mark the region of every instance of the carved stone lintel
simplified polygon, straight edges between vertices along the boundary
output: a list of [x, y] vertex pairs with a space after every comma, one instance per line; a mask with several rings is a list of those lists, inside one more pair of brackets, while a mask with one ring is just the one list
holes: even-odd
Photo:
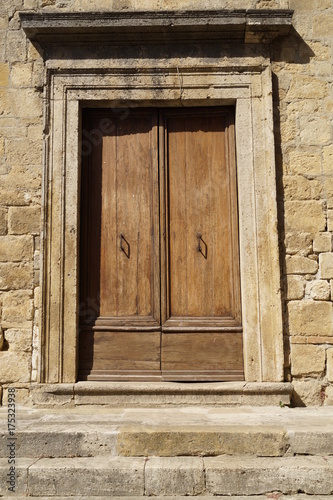
[[269, 43], [277, 36], [285, 36], [290, 32], [293, 10], [278, 10], [252, 10], [178, 11], [140, 12], [109, 12], [105, 13], [95, 12], [69, 13], [20, 13], [22, 25], [27, 37], [43, 45], [51, 43], [70, 43], [74, 41], [89, 43], [100, 41], [106, 41], [117, 44], [122, 42], [141, 43], [159, 43], [205, 41], [212, 40], [237, 43]]

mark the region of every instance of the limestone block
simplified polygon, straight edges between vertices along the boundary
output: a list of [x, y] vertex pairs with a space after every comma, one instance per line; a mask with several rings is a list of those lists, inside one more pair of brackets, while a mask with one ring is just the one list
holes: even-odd
[[310, 259], [306, 257], [294, 255], [290, 256], [286, 255], [286, 270], [287, 274], [315, 274], [318, 269], [318, 264], [316, 260]]
[[312, 0], [290, 0], [290, 9], [296, 10], [298, 14], [298, 12], [312, 12], [312, 11], [314, 7], [314, 1]]
[[324, 253], [320, 254], [319, 259], [319, 267], [320, 277], [326, 279], [333, 279], [333, 253], [331, 252], [329, 253]]
[[323, 204], [319, 201], [285, 201], [285, 225], [287, 231], [293, 231], [315, 232], [324, 231], [326, 228], [326, 221]]
[[330, 122], [326, 118], [322, 118], [317, 116], [305, 116], [300, 118], [300, 137], [302, 144], [313, 145], [317, 145], [326, 144], [331, 138]]
[[74, 495], [80, 495], [84, 494], [91, 498], [95, 497], [111, 497], [120, 496], [129, 498], [144, 495], [144, 470], [145, 458], [103, 457], [92, 457], [41, 459], [29, 468], [29, 494], [36, 497], [57, 496], [64, 498], [69, 494]]
[[333, 145], [330, 145], [323, 148], [323, 173], [328, 174], [333, 174]]
[[32, 328], [28, 329], [7, 329], [5, 333], [5, 338], [8, 343], [10, 351], [16, 351], [20, 353], [25, 352], [31, 353], [32, 349]]
[[327, 227], [328, 231], [329, 231], [333, 232], [333, 210], [331, 209], [330, 208], [327, 212]]
[[40, 269], [40, 253], [41, 252], [38, 251], [34, 252], [34, 269]]
[[[293, 101], [287, 104], [286, 108], [287, 110], [286, 114], [291, 114], [289, 113], [296, 114], [309, 115], [314, 114], [321, 110], [321, 103], [316, 99], [307, 99], [305, 100], [297, 101]], [[310, 152], [303, 152], [299, 151], [300, 155], [305, 157], [312, 156], [317, 156]], [[293, 65], [288, 65], [287, 72], [292, 72]], [[292, 153], [294, 151], [289, 152]]]
[[11, 63], [16, 62], [24, 62], [26, 59], [26, 37], [23, 31], [19, 30], [8, 31], [7, 35], [7, 39], [6, 54], [8, 59]]
[[33, 89], [24, 89], [20, 88], [12, 89], [8, 89], [0, 88], [0, 111], [2, 111], [4, 117], [13, 117], [27, 119], [41, 119], [43, 110], [42, 104], [42, 95]]
[[150, 496], [165, 495], [179, 495], [190, 496], [199, 495], [203, 493], [205, 489], [205, 484], [203, 466], [201, 458], [192, 458], [174, 457], [170, 458], [164, 457], [154, 457], [147, 462], [145, 470], [145, 477], [146, 495]]
[[287, 100], [301, 99], [305, 98], [317, 99], [321, 99], [328, 94], [328, 88], [327, 83], [317, 78], [300, 74], [293, 76], [291, 83], [290, 88], [287, 94]]
[[24, 9], [31, 10], [33, 10], [37, 8], [37, 0], [24, 0]]
[[333, 208], [333, 177], [326, 176], [322, 178], [323, 187], [323, 191], [325, 194], [328, 209], [329, 208]]
[[309, 283], [308, 286], [308, 291], [312, 299], [317, 300], [330, 300], [331, 293], [330, 286], [329, 282], [324, 280], [316, 280], [314, 281]]
[[327, 358], [327, 378], [329, 382], [333, 382], [333, 348], [329, 348], [326, 352]]
[[[0, 203], [7, 205], [12, 205], [16, 206], [23, 205], [28, 205], [34, 202], [40, 204], [40, 193], [42, 169], [32, 165], [26, 165], [12, 168], [9, 174], [3, 177], [0, 193]], [[32, 196], [35, 192], [37, 197]]]
[[296, 150], [289, 153], [289, 167], [291, 171], [294, 175], [317, 175], [321, 173], [321, 159], [319, 154], [308, 153], [303, 152], [299, 152]]
[[2, 304], [2, 326], [5, 328], [20, 326], [30, 326], [33, 318], [33, 306], [32, 291], [28, 290], [18, 290], [16, 291], [12, 291], [6, 292], [1, 294]]
[[32, 63], [14, 63], [11, 68], [11, 72], [10, 76], [11, 86], [14, 87], [27, 87], [31, 86], [32, 79], [33, 69]]
[[7, 209], [3, 207], [0, 207], [0, 234], [1, 236], [6, 234], [7, 232]]
[[35, 206], [33, 207], [10, 207], [8, 216], [9, 222], [9, 232], [12, 234], [37, 234], [40, 232], [41, 222], [41, 210], [39, 206]]
[[37, 308], [40, 306], [40, 287], [36, 287], [34, 290], [34, 307]]
[[8, 235], [6, 236], [0, 236], [0, 262], [18, 262], [26, 260], [31, 260], [33, 256], [33, 236], [14, 236]]
[[323, 232], [325, 233], [320, 233], [316, 235], [313, 241], [313, 251], [318, 253], [325, 252], [331, 252], [332, 250], [332, 237], [331, 233], [327, 232]]
[[7, 478], [8, 480], [7, 474], [9, 473], [8, 466], [8, 458], [0, 458], [0, 497], [4, 497], [4, 499], [9, 499], [8, 494], [19, 499], [20, 500], [19, 496], [25, 498], [28, 494], [28, 468], [35, 462], [36, 458], [20, 458], [15, 465], [17, 474], [16, 479], [16, 484], [15, 493], [8, 492]]
[[8, 85], [9, 79], [9, 67], [8, 63], [0, 63], [0, 87], [5, 87]]
[[41, 141], [41, 140], [43, 137], [43, 126], [40, 124], [35, 125], [29, 126], [28, 131], [28, 138], [32, 140], [33, 141]]
[[287, 300], [294, 300], [301, 299], [304, 297], [305, 287], [305, 281], [303, 277], [290, 275], [292, 276], [287, 276], [286, 290]]
[[320, 77], [320, 76], [324, 76], [328, 77], [331, 74], [332, 70], [332, 65], [331, 61], [321, 61], [323, 62], [315, 61], [311, 61], [309, 68], [310, 70], [310, 74]]
[[280, 128], [281, 138], [282, 142], [289, 142], [294, 141], [298, 133], [297, 128], [296, 118], [293, 116], [291, 117], [286, 117], [286, 120], [285, 120], [281, 123]]
[[284, 190], [285, 198], [289, 200], [295, 200], [293, 201], [304, 200], [319, 199], [321, 193], [322, 187], [319, 181], [315, 179], [310, 180], [300, 175], [295, 176], [285, 176], [284, 181]]
[[28, 164], [31, 165], [41, 165], [42, 159], [42, 141], [29, 141], [26, 139], [22, 139], [16, 140], [12, 139], [7, 141], [6, 146], [7, 159], [11, 166], [24, 166]]
[[329, 406], [333, 406], [333, 385], [326, 387], [325, 393], [325, 397], [324, 404]]
[[289, 333], [292, 335], [296, 335], [333, 336], [333, 330], [332, 303], [328, 302], [308, 300], [301, 301], [292, 301], [288, 304], [289, 320]]
[[[330, 46], [326, 45], [321, 42], [317, 41], [308, 40], [307, 43], [310, 48], [314, 52], [315, 56], [314, 56], [316, 61], [329, 61], [331, 57], [331, 50]], [[319, 0], [318, 4], [315, 8], [319, 9], [321, 4], [322, 5], [325, 1], [326, 0]], [[329, 4], [332, 0], [328, 0]], [[330, 6], [331, 8], [331, 3]]]
[[304, 256], [306, 256], [312, 253], [312, 239], [310, 234], [304, 233], [294, 232], [288, 233], [287, 231], [285, 239], [286, 252], [289, 254], [294, 254], [299, 253]]
[[322, 374], [325, 368], [325, 348], [322, 346], [313, 345], [297, 344], [291, 344], [291, 372], [293, 376], [308, 376]]
[[261, 425], [259, 430], [256, 426], [249, 426], [245, 428], [229, 425], [227, 429], [221, 425], [210, 428], [203, 424], [202, 426], [180, 425], [171, 427], [157, 424], [153, 427], [141, 426], [139, 430], [137, 426], [122, 426], [117, 441], [117, 454], [121, 456], [160, 456], [164, 457], [185, 456], [216, 456], [225, 454], [230, 455], [235, 454], [263, 456], [283, 456], [286, 450], [287, 444], [284, 430], [275, 429], [269, 426]]
[[204, 464], [206, 475], [207, 490], [209, 494], [235, 496], [240, 495], [245, 496], [266, 494], [268, 499], [273, 492], [279, 492], [287, 494], [302, 492], [309, 494], [330, 494], [333, 488], [333, 478], [331, 472], [333, 462], [330, 456], [326, 461], [321, 457], [285, 457], [268, 459], [251, 457], [246, 458], [222, 456], [223, 457], [210, 457], [204, 458]]
[[314, 379], [310, 380], [302, 381], [293, 379], [294, 392], [292, 396], [292, 401], [295, 406], [322, 406], [323, 400], [322, 385], [320, 381]]
[[6, 383], [13, 383], [17, 382], [24, 383], [30, 383], [31, 361], [31, 354], [24, 352], [19, 352], [13, 349], [12, 351], [9, 347], [9, 351], [0, 351], [0, 381], [6, 381]]
[[0, 263], [0, 290], [5, 290], [3, 291], [11, 290], [28, 289], [32, 287], [33, 271], [32, 263], [7, 263]]
[[315, 37], [320, 36], [329, 36], [332, 34], [333, 28], [333, 13], [331, 12], [327, 13], [326, 11], [326, 13], [314, 14], [313, 17], [313, 33]]

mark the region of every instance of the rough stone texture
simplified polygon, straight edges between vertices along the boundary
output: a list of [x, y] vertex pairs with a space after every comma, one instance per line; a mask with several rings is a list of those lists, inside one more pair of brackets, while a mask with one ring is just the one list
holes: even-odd
[[170, 458], [153, 458], [147, 461], [145, 472], [145, 485], [146, 495], [199, 495], [203, 493], [205, 488], [205, 482], [202, 459], [198, 458], [188, 458], [184, 459], [184, 457]]
[[21, 327], [31, 327], [31, 322], [33, 319], [33, 307], [32, 292], [30, 291], [18, 290], [20, 291], [13, 291], [0, 293], [0, 300], [2, 304], [2, 324], [3, 328]]
[[312, 240], [311, 235], [307, 233], [294, 232], [288, 233], [287, 231], [285, 238], [285, 242], [286, 250], [287, 254], [293, 255], [298, 253], [303, 256], [308, 256], [312, 251]]
[[72, 495], [79, 495], [83, 493], [93, 496], [126, 496], [143, 495], [144, 491], [144, 464], [145, 460], [137, 458], [107, 457], [101, 457], [62, 459], [41, 459], [29, 468], [29, 494], [37, 496], [53, 495], [66, 496], [70, 490]]
[[313, 251], [317, 253], [326, 252], [331, 252], [332, 250], [332, 237], [331, 233], [320, 233], [314, 238], [313, 243]]
[[286, 261], [286, 274], [315, 274], [318, 269], [318, 265], [317, 261], [312, 259], [300, 256], [294, 255], [296, 256], [287, 256]]
[[319, 256], [319, 267], [320, 277], [326, 279], [332, 279], [333, 277], [333, 253], [324, 253]]
[[304, 297], [305, 289], [305, 281], [303, 277], [291, 275], [287, 277], [286, 284], [286, 289], [287, 299], [290, 300], [294, 300], [301, 299]]
[[293, 231], [306, 231], [311, 232], [324, 231], [326, 226], [324, 207], [322, 202], [318, 201], [285, 201], [285, 220], [286, 230]]
[[33, 271], [32, 264], [28, 263], [17, 263], [8, 262], [4, 263], [0, 263], [0, 290], [23, 290], [28, 289], [32, 287]]
[[325, 393], [325, 397], [324, 404], [326, 405], [333, 406], [333, 387], [332, 385], [327, 387]]
[[283, 456], [286, 449], [286, 438], [284, 430], [279, 430], [272, 428], [261, 426], [248, 427], [244, 430], [239, 427], [228, 426], [229, 429], [213, 427], [199, 429], [193, 426], [188, 425], [184, 427], [151, 427], [147, 429], [138, 430], [135, 426], [121, 428], [117, 441], [117, 451], [120, 456], [156, 456], [171, 457], [179, 455], [188, 456], [214, 456], [226, 454], [235, 454], [265, 456]]
[[315, 300], [329, 300], [331, 295], [331, 291], [330, 284], [328, 281], [322, 280], [316, 280], [314, 281], [309, 283], [307, 288], [311, 298]]
[[327, 378], [329, 382], [333, 382], [333, 348], [329, 348], [328, 350], [327, 348]]
[[14, 262], [27, 261], [31, 259], [33, 252], [33, 240], [32, 236], [11, 236], [0, 236], [0, 262]]
[[296, 376], [300, 376], [319, 375], [323, 373], [325, 368], [325, 348], [322, 346], [308, 345], [296, 344], [291, 345], [291, 371], [292, 375]]
[[307, 300], [302, 301], [293, 301], [289, 302], [289, 326], [291, 335], [314, 335], [333, 336], [333, 331], [332, 304], [329, 302]]
[[[31, 353], [27, 352], [19, 352], [13, 348], [6, 351], [1, 351], [0, 380], [4, 381], [5, 380], [9, 383], [26, 383], [30, 381], [31, 371]], [[29, 342], [29, 338], [25, 338], [25, 346]]]
[[14, 207], [9, 209], [9, 232], [12, 234], [39, 234], [40, 230], [41, 220], [41, 216], [40, 207]]
[[28, 471], [27, 473], [28, 467], [36, 460], [34, 459], [22, 458], [16, 465], [16, 484], [15, 493], [9, 492], [7, 483], [8, 465], [8, 457], [4, 458], [0, 458], [0, 493], [1, 497], [7, 498], [14, 497], [14, 498], [18, 495], [26, 496], [28, 488], [28, 483], [27, 479]]
[[296, 406], [321, 406], [324, 400], [323, 395], [323, 385], [320, 381], [316, 380], [300, 380], [294, 379], [293, 381], [294, 391], [292, 399], [292, 403]]
[[[262, 458], [240, 460], [234, 457], [204, 458], [208, 493], [219, 495], [247, 495], [264, 494], [268, 492], [277, 491], [284, 493], [296, 493], [300, 490], [308, 494], [319, 494], [327, 495], [333, 492], [333, 478], [330, 473], [333, 462], [333, 458], [315, 457], [305, 457], [275, 458], [268, 461]], [[297, 473], [294, 472], [297, 467]]]

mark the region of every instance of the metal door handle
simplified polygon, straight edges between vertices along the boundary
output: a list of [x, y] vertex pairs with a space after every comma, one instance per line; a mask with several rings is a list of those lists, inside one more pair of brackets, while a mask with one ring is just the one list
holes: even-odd
[[202, 254], [205, 259], [207, 259], [207, 254], [208, 250], [207, 245], [203, 239], [201, 233], [197, 233], [198, 244], [197, 247], [197, 251]]
[[[130, 257], [130, 245], [128, 241], [126, 239], [122, 233], [120, 233], [120, 248], [121, 250], [129, 260]], [[125, 242], [125, 247], [124, 245]]]

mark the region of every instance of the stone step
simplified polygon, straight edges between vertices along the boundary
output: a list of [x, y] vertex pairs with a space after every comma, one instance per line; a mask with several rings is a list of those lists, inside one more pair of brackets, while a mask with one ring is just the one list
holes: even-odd
[[247, 405], [257, 406], [280, 405], [289, 405], [293, 388], [292, 384], [286, 382], [282, 383], [220, 382], [200, 383], [172, 382], [94, 382], [90, 381], [73, 384], [32, 384], [28, 391], [29, 396], [24, 404], [29, 403], [41, 407], [49, 407], [53, 405], [81, 406], [90, 405], [117, 407], [176, 407], [180, 405], [187, 406], [208, 405], [214, 406]]
[[[266, 458], [254, 458], [222, 456], [218, 457], [160, 457], [138, 458], [98, 456], [98, 457], [43, 459], [36, 460], [22, 459], [17, 461], [16, 495], [66, 497], [69, 493], [74, 496], [84, 495], [89, 497], [142, 496], [195, 496], [218, 495], [236, 496], [265, 495], [281, 493], [287, 495], [301, 492], [311, 495], [333, 495], [333, 457], [319, 457], [309, 456]], [[6, 476], [8, 472], [8, 465], [6, 459], [0, 459], [0, 495], [8, 494], [6, 483]]]
[[[226, 408], [201, 407], [159, 408], [133, 408], [97, 409], [90, 407], [84, 407], [80, 409], [30, 409], [18, 408], [16, 417], [15, 444], [15, 457], [36, 458], [51, 458], [106, 456], [144, 457], [149, 456], [218, 456], [222, 454], [273, 457], [299, 455], [333, 455], [333, 407], [295, 409], [275, 407], [260, 408], [252, 407]], [[3, 406], [0, 410], [0, 458], [7, 458], [10, 451], [11, 440], [7, 431], [7, 410]]]
[[[300, 493], [298, 494], [284, 495], [277, 492], [266, 495], [236, 496], [232, 496], [232, 500], [265, 500], [269, 499], [276, 500], [329, 500], [333, 498], [333, 495], [308, 495]], [[105, 498], [112, 498], [112, 500], [142, 500], [146, 496], [114, 496], [110, 497], [100, 496], [63, 496], [29, 496], [28, 499], [32, 499], [35, 498], [39, 500], [61, 500], [65, 499], [72, 500], [89, 500], [93, 498], [95, 500], [105, 500]], [[205, 495], [203, 500], [230, 500], [230, 496], [213, 495], [215, 496]], [[187, 500], [190, 498], [199, 498], [196, 496], [180, 496], [168, 496], [169, 500]], [[15, 500], [27, 500], [27, 496], [18, 496], [14, 495]], [[166, 496], [155, 496], [152, 500], [165, 500]], [[12, 500], [13, 495], [9, 496], [5, 496], [1, 497], [1, 500]]]
[[[232, 496], [232, 500], [269, 500], [267, 499], [276, 500], [329, 500], [333, 498], [333, 495], [308, 495], [300, 493], [288, 495], [284, 495], [274, 491], [273, 493], [266, 495], [236, 496]], [[142, 500], [146, 496], [114, 496], [110, 497], [100, 496], [63, 496], [29, 496], [28, 499], [32, 499], [35, 498], [39, 500], [61, 500], [65, 499], [72, 500], [89, 500], [93, 498], [95, 500], [105, 500], [105, 498], [112, 498], [112, 500]], [[203, 500], [230, 500], [230, 496], [213, 495], [215, 496], [205, 495]], [[196, 496], [180, 496], [168, 496], [169, 500], [187, 500], [190, 498], [199, 498]], [[18, 496], [14, 495], [15, 500], [27, 500], [27, 496]], [[166, 496], [155, 496], [152, 500], [165, 500]], [[12, 500], [13, 495], [9, 496], [5, 496], [1, 497], [1, 500]]]

